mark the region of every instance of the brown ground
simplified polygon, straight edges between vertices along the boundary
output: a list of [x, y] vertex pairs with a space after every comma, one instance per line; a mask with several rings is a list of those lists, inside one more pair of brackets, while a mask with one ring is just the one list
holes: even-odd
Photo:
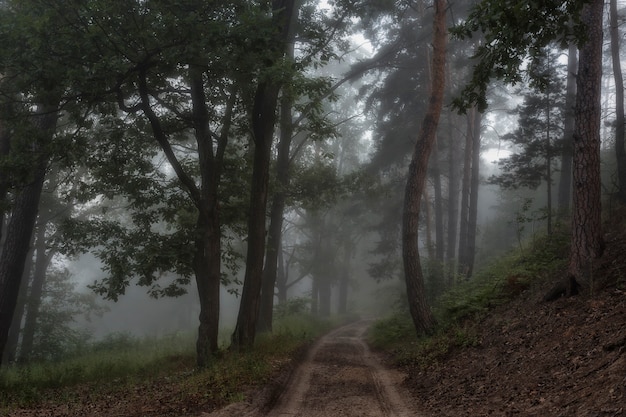
[[266, 415], [272, 417], [290, 416], [307, 417], [393, 417], [417, 416], [416, 411], [409, 408], [405, 400], [409, 395], [401, 385], [403, 377], [397, 370], [388, 369], [380, 363], [378, 355], [372, 353], [365, 343], [363, 337], [369, 325], [368, 321], [359, 321], [339, 328], [323, 337], [310, 349], [308, 355], [287, 381], [285, 391], [268, 410], [259, 410], [254, 404], [239, 403], [205, 416], [216, 417], [239, 416], [259, 416]]
[[50, 407], [43, 404], [35, 410], [21, 410], [9, 415], [22, 417], [59, 416], [201, 416], [205, 417], [246, 416], [422, 416], [426, 417], [495, 416], [626, 416], [626, 232], [614, 228], [607, 234], [607, 253], [593, 274], [604, 286], [593, 295], [564, 298], [547, 304], [541, 301], [550, 284], [524, 292], [514, 301], [498, 308], [479, 322], [467, 324], [475, 346], [455, 349], [436, 364], [406, 366], [390, 370], [384, 367], [363, 341], [366, 321], [343, 327], [327, 335], [312, 347], [301, 365], [291, 374], [289, 363], [276, 367], [275, 375], [264, 389], [247, 389], [246, 400], [208, 415], [218, 404], [208, 403], [199, 392], [192, 404], [188, 395], [183, 405], [180, 400], [181, 395], [164, 380], [138, 391], [135, 387], [121, 388], [119, 394], [105, 398], [90, 398], [89, 392], [75, 393], [83, 403], [74, 407]]
[[525, 293], [510, 304], [501, 307], [473, 327], [478, 343], [476, 347], [462, 348], [452, 352], [440, 363], [422, 369], [417, 366], [404, 368], [409, 376], [404, 384], [411, 390], [413, 400], [420, 404], [425, 416], [587, 416], [626, 416], [626, 288], [626, 233], [621, 228], [610, 230], [607, 236], [607, 252], [594, 272], [595, 277], [604, 287], [594, 295], [565, 298], [549, 303], [540, 301], [549, 284]]

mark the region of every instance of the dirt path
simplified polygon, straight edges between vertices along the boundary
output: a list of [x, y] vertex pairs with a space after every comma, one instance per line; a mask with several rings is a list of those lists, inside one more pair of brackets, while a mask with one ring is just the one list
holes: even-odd
[[[357, 416], [361, 417], [374, 416], [402, 417], [419, 415], [410, 409], [403, 399], [399, 386], [403, 378], [399, 372], [385, 368], [367, 346], [363, 339], [364, 334], [370, 322], [360, 321], [339, 328], [321, 338], [310, 350], [306, 359], [296, 370], [287, 384], [287, 388], [278, 399], [274, 407], [265, 416], [277, 417]], [[259, 416], [264, 414], [255, 410], [245, 409], [245, 405], [239, 404], [209, 415], [215, 417], [230, 415], [247, 416]]]

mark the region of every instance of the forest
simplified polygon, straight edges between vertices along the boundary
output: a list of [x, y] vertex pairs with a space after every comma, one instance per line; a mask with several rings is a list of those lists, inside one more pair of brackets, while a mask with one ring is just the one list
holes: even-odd
[[[442, 326], [441, 306], [477, 281], [481, 271], [513, 252], [529, 258], [538, 242], [563, 243], [558, 273], [552, 273], [540, 294], [544, 303], [598, 292], [597, 268], [612, 246], [602, 222], [617, 216], [626, 200], [626, 160], [623, 75], [621, 65], [625, 4], [616, 0], [478, 0], [469, 2], [449, 0], [2, 0], [0, 6], [0, 346], [2, 385], [31, 365], [55, 363], [114, 345], [140, 341], [156, 345], [184, 334], [191, 369], [212, 370], [231, 355], [262, 352], [269, 337], [302, 334], [311, 339], [344, 321], [403, 315], [415, 340], [436, 334]], [[507, 275], [507, 290], [531, 287], [527, 272]], [[316, 330], [285, 330], [284, 321], [297, 316], [315, 324]]]

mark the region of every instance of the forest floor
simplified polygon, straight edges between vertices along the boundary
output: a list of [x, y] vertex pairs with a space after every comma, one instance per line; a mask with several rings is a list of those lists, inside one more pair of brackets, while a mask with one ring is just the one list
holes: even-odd
[[592, 295], [561, 298], [553, 302], [543, 302], [542, 298], [553, 283], [547, 282], [525, 291], [512, 301], [495, 309], [477, 322], [467, 323], [465, 331], [472, 335], [470, 346], [455, 348], [436, 363], [423, 366], [419, 364], [405, 365], [403, 370], [407, 377], [404, 383], [425, 416], [580, 416], [626, 416], [626, 231], [622, 226], [608, 231], [606, 238], [607, 248], [601, 261], [594, 269], [598, 290]]
[[[433, 360], [426, 362], [404, 360], [400, 362], [389, 353], [371, 352], [363, 338], [368, 322], [362, 321], [341, 327], [321, 338], [304, 353], [271, 362], [272, 373], [259, 388], [252, 385], [239, 388], [242, 393], [235, 404], [217, 403], [196, 387], [191, 395], [188, 389], [192, 364], [181, 362], [181, 374], [168, 375], [142, 383], [128, 381], [104, 391], [99, 387], [96, 395], [89, 385], [76, 387], [71, 394], [62, 390], [57, 397], [68, 396], [67, 403], [60, 398], [31, 407], [11, 410], [7, 416], [170, 416], [174, 417], [273, 416], [416, 416], [420, 417], [499, 416], [626, 416], [626, 227], [612, 227], [606, 234], [606, 253], [594, 269], [596, 289], [593, 294], [542, 302], [542, 297], [559, 277], [521, 289], [513, 300], [460, 325], [464, 342], [449, 346]], [[220, 389], [218, 384], [205, 389]]]

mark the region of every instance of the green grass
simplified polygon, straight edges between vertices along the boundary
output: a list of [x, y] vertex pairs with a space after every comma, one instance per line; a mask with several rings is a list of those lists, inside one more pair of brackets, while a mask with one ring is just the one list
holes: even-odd
[[494, 308], [507, 302], [564, 270], [567, 260], [569, 234], [564, 230], [558, 230], [552, 236], [535, 237], [530, 247], [526, 247], [524, 252], [516, 251], [495, 260], [475, 273], [472, 279], [458, 284], [444, 293], [435, 303], [433, 310], [438, 324], [432, 335], [417, 337], [408, 311], [402, 309], [379, 321], [373, 326], [368, 335], [369, 341], [375, 348], [391, 352], [399, 363], [412, 363], [424, 366], [443, 359], [452, 349], [459, 347], [474, 346], [480, 343], [474, 329], [474, 322], [482, 317]]
[[242, 399], [244, 387], [265, 383], [275, 370], [283, 365], [314, 339], [331, 328], [335, 323], [302, 314], [282, 318], [276, 322], [274, 334], [259, 335], [254, 349], [248, 352], [230, 352], [225, 348], [206, 369], [195, 369], [195, 334], [179, 334], [159, 339], [150, 338], [140, 339], [124, 334], [114, 335], [92, 346], [83, 355], [53, 363], [36, 363], [20, 366], [10, 366], [0, 370], [0, 415], [18, 407], [31, 407], [39, 404], [80, 403], [80, 397], [87, 390], [91, 398], [124, 394], [131, 387], [141, 386], [149, 392], [151, 386], [163, 385], [167, 387], [155, 391], [169, 391], [176, 396], [176, 401], [195, 403], [207, 402], [219, 405]]

